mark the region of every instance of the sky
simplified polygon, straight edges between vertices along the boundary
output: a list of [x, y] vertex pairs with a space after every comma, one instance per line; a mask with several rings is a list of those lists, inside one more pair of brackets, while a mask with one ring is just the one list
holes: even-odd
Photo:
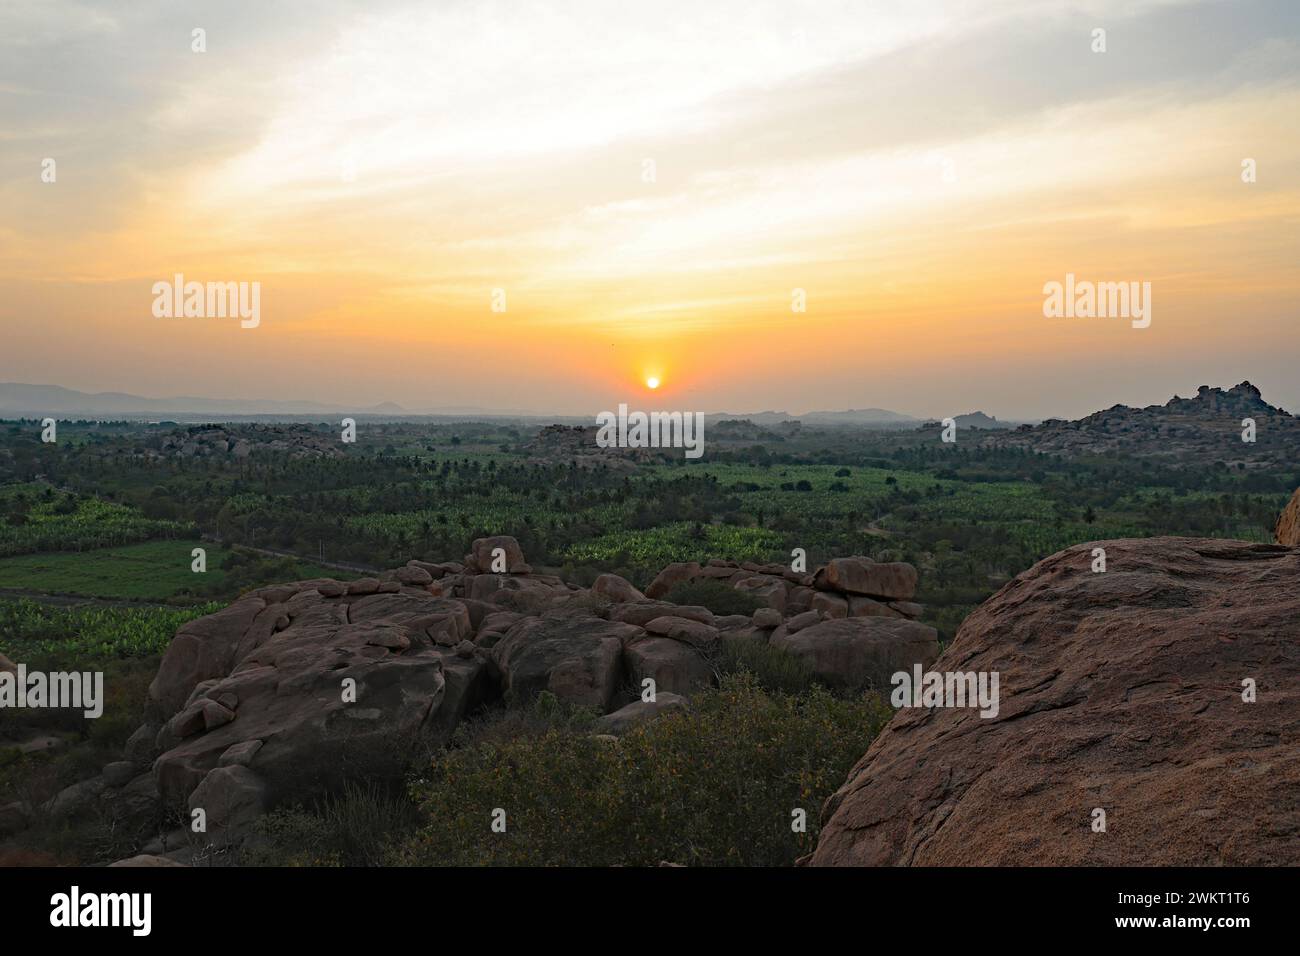
[[[458, 405], [580, 415], [618, 407], [715, 412], [883, 407], [936, 418], [980, 409], [1003, 418], [1076, 417], [1116, 403], [1142, 405], [1250, 379], [1273, 404], [1300, 411], [1300, 3], [1152, 0], [1065, 2], [768, 2], [761, 0], [502, 2], [483, 0], [293, 4], [7, 0], [0, 8], [0, 380], [146, 395], [302, 399], [363, 407], [390, 400], [415, 411]], [[1151, 283], [1151, 325], [1138, 329], [1125, 317], [1044, 317], [1045, 283], [1077, 281]], [[260, 283], [260, 320], [156, 316], [154, 287], [180, 273], [186, 281]]]

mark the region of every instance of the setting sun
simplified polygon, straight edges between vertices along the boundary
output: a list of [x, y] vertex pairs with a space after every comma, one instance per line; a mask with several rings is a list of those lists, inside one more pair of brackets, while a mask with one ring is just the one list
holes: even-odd
[[653, 390], [658, 388], [660, 384], [659, 378], [653, 376], [646, 379], [646, 383], [647, 387]]

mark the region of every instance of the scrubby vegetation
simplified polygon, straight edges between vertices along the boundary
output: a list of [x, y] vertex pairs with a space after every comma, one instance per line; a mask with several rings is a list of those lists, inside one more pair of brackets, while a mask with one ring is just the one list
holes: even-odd
[[547, 693], [527, 708], [504, 710], [461, 729], [452, 747], [415, 772], [407, 801], [379, 789], [351, 789], [343, 798], [310, 811], [299, 807], [274, 812], [262, 825], [262, 840], [246, 862], [298, 865], [616, 865], [789, 865], [815, 845], [821, 807], [887, 720], [890, 710], [876, 697], [840, 698], [819, 687], [797, 695], [768, 692], [751, 673], [725, 677], [720, 688], [697, 696], [690, 710], [663, 716], [616, 739], [592, 734], [593, 713], [563, 706]]

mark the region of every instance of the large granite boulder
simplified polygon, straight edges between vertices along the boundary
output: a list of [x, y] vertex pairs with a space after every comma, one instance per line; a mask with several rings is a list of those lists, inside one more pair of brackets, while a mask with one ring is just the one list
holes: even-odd
[[1275, 530], [1275, 540], [1280, 544], [1290, 547], [1300, 547], [1300, 489], [1298, 489], [1280, 515]]
[[[520, 545], [514, 537], [501, 535], [476, 539], [472, 542], [470, 554], [465, 557], [464, 563], [466, 571], [473, 573], [488, 573], [498, 571], [502, 573], [521, 574], [531, 572], [531, 567], [526, 562]], [[500, 549], [498, 555], [504, 559], [504, 567], [493, 567], [494, 552]]]
[[624, 645], [645, 633], [633, 625], [600, 619], [594, 616], [564, 612], [549, 612], [539, 617], [526, 618], [513, 625], [492, 647], [491, 654], [500, 672], [504, 692], [518, 702], [526, 702], [545, 689], [569, 703], [592, 707], [605, 714], [621, 681]]
[[868, 616], [825, 620], [793, 631], [774, 631], [770, 643], [808, 661], [815, 678], [835, 687], [889, 689], [891, 675], [900, 671], [910, 671], [916, 663], [927, 667], [939, 655], [938, 634], [932, 627], [899, 618]]
[[461, 602], [439, 599], [420, 587], [405, 587], [396, 592], [350, 593], [326, 598], [314, 581], [255, 591], [220, 612], [185, 625], [169, 646], [150, 690], [145, 724], [128, 745], [128, 758], [139, 764], [152, 757], [157, 790], [167, 805], [202, 806], [217, 827], [234, 833], [264, 809], [339, 790], [346, 779], [400, 775], [414, 752], [446, 742], [462, 715], [490, 693], [487, 653], [474, 649], [468, 611]]
[[914, 566], [902, 562], [876, 563], [864, 556], [832, 559], [816, 577], [816, 585], [824, 589], [896, 600], [909, 600], [914, 596], [918, 575]]
[[[823, 827], [811, 863], [818, 865], [1300, 865], [1300, 550], [1234, 541], [1164, 537], [1079, 545], [1047, 558], [1013, 580], [970, 615], [933, 670], [1000, 673], [1000, 713], [988, 720], [965, 708], [900, 709], [823, 809]], [[1091, 571], [1096, 546], [1105, 548], [1108, 571]]]

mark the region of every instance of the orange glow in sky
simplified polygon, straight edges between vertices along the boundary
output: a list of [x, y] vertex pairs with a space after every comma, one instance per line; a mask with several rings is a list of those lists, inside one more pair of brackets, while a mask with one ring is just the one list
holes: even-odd
[[[0, 141], [0, 269], [1, 379], [141, 394], [268, 398], [585, 414], [626, 401], [642, 384], [679, 409], [732, 412], [883, 407], [933, 417], [981, 409], [1005, 418], [1082, 414], [1121, 400], [1136, 405], [1250, 378], [1269, 400], [1298, 411], [1295, 335], [1300, 288], [1300, 48], [1291, 25], [1200, 4], [1096, 0], [1085, 16], [1034, 3], [813, 3], [794, 20], [787, 5], [761, 1], [669, 2], [651, 16], [584, 0], [541, 7], [378, 2], [311, 21], [213, 11], [204, 55], [161, 14], [75, 16], [54, 0], [0, 16], [0, 82], [15, 105]], [[261, 322], [255, 330], [217, 318], [159, 319], [150, 314], [151, 286], [178, 273], [201, 282], [261, 282]], [[1153, 323], [1043, 318], [1043, 287], [1066, 276], [1152, 284]], [[1094, 19], [1110, 29], [1110, 51], [1091, 52]], [[1216, 45], [1192, 49], [1183, 41], [1193, 24]], [[57, 159], [57, 182], [41, 181], [41, 157]], [[1242, 181], [1245, 159], [1257, 162], [1257, 180]]]

